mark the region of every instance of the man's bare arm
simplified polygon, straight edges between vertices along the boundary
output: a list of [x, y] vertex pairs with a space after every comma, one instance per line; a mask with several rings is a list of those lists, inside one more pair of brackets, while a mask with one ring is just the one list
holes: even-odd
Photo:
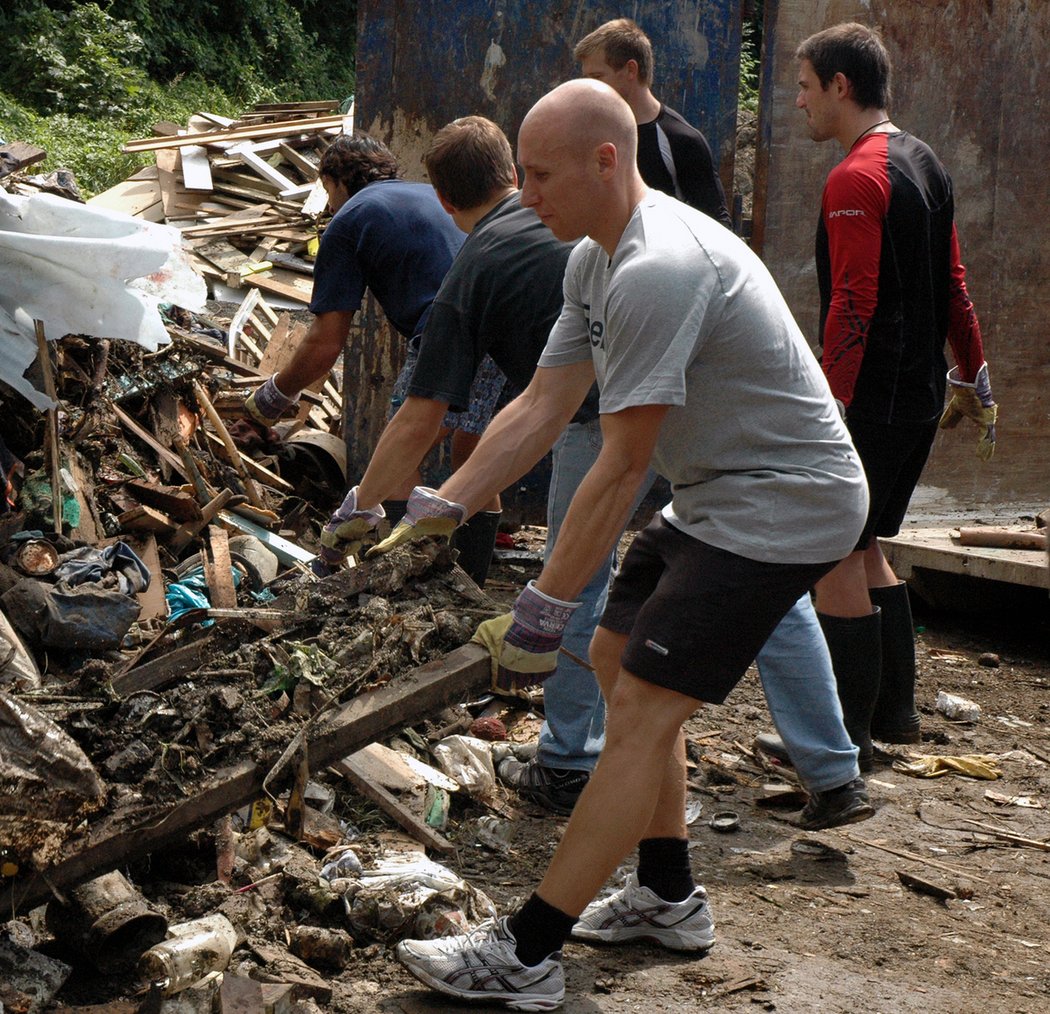
[[395, 495], [415, 478], [417, 469], [439, 435], [443, 418], [448, 408], [448, 403], [410, 395], [385, 427], [358, 488], [357, 504], [364, 509], [372, 508], [383, 500]]
[[317, 315], [289, 363], [278, 372], [275, 382], [279, 390], [290, 397], [307, 388], [312, 384], [328, 375], [343, 349], [353, 317], [352, 312], [332, 311]]
[[575, 600], [619, 538], [639, 487], [647, 475], [653, 451], [668, 405], [648, 405], [634, 407], [601, 417], [603, 445], [598, 457], [578, 488], [560, 530], [554, 552], [536, 582], [537, 589], [554, 598], [564, 601]]

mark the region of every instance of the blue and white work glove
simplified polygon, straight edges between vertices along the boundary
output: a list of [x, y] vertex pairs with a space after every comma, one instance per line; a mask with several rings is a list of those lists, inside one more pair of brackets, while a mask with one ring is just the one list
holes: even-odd
[[311, 562], [311, 569], [318, 576], [328, 576], [342, 566], [348, 556], [359, 554], [364, 540], [376, 527], [379, 521], [386, 516], [382, 504], [370, 509], [358, 510], [357, 497], [359, 487], [355, 486], [349, 491], [340, 507], [335, 511], [321, 533], [321, 546], [318, 556]]
[[940, 419], [939, 428], [954, 428], [964, 416], [972, 420], [980, 428], [976, 453], [982, 461], [989, 461], [994, 454], [996, 439], [997, 406], [992, 395], [987, 363], [983, 363], [973, 383], [967, 383], [958, 379], [958, 367], [953, 367], [946, 375], [951, 388], [952, 396]]
[[463, 505], [443, 499], [431, 488], [418, 486], [413, 489], [407, 502], [405, 514], [389, 536], [368, 550], [366, 556], [371, 557], [384, 554], [399, 546], [426, 536], [432, 536], [450, 539], [454, 531], [467, 519], [467, 509]]
[[263, 385], [255, 390], [245, 401], [245, 409], [254, 420], [264, 426], [271, 427], [285, 414], [296, 407], [299, 402], [299, 391], [292, 398], [282, 393], [275, 383], [276, 374], [268, 379]]
[[511, 692], [541, 683], [555, 671], [564, 630], [580, 602], [566, 602], [550, 597], [537, 589], [534, 581], [530, 581], [516, 599], [512, 612], [483, 622], [471, 640], [484, 646], [491, 654], [493, 689]]

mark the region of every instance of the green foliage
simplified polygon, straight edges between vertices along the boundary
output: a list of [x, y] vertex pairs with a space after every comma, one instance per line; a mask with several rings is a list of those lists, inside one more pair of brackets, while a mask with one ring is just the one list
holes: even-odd
[[166, 88], [149, 81], [138, 95], [138, 104], [133, 112], [119, 119], [108, 117], [98, 119], [80, 114], [41, 115], [19, 103], [10, 95], [0, 92], [0, 136], [6, 140], [20, 140], [39, 146], [48, 152], [48, 158], [33, 170], [45, 173], [60, 167], [72, 170], [85, 197], [103, 190], [131, 175], [144, 165], [152, 163], [153, 154], [123, 154], [120, 149], [130, 138], [148, 136], [154, 123], [166, 119], [182, 124], [193, 114], [202, 110], [233, 116], [251, 102], [272, 100], [272, 93], [262, 90], [234, 98], [196, 78], [185, 78]]
[[39, 7], [15, 17], [13, 27], [13, 60], [11, 64], [11, 79], [21, 99], [43, 114], [65, 113], [98, 116], [119, 115], [127, 110], [146, 83], [146, 76], [133, 62], [144, 44], [129, 22], [116, 20], [94, 3], [76, 4], [69, 12], [57, 12]]
[[272, 87], [282, 102], [310, 98], [345, 98], [354, 90], [353, 56], [356, 33], [356, 0], [240, 0], [236, 3], [225, 3], [220, 0], [111, 0], [112, 15], [132, 21], [146, 42], [143, 64], [152, 76], [164, 80], [182, 74], [196, 74], [230, 91], [265, 85]]
[[152, 155], [124, 155], [119, 149], [130, 138], [147, 136], [158, 119], [183, 124], [199, 110], [234, 116], [257, 102], [345, 99], [353, 93], [357, 0], [138, 0], [6, 0], [0, 8], [0, 34], [12, 53], [0, 91], [0, 139], [25, 141], [45, 149], [50, 157], [34, 169], [44, 173], [60, 167], [73, 171], [85, 196], [106, 189], [154, 160]]
[[759, 81], [761, 62], [762, 4], [758, 2], [756, 12], [743, 22], [742, 30], [739, 89], [739, 104], [741, 108], [757, 114], [759, 98]]

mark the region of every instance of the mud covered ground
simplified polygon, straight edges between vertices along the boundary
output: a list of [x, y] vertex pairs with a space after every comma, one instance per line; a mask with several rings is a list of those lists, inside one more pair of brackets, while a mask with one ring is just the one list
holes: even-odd
[[[894, 771], [892, 754], [882, 753], [868, 782], [877, 812], [871, 820], [848, 828], [802, 834], [789, 824], [794, 811], [755, 805], [778, 775], [761, 769], [749, 751], [754, 735], [769, 728], [757, 674], [750, 673], [725, 706], [699, 712], [688, 725], [702, 811], [691, 827], [693, 869], [710, 891], [717, 930], [717, 944], [704, 959], [675, 956], [650, 945], [598, 949], [572, 943], [566, 948], [567, 1013], [699, 1010], [809, 1012], [1023, 1012], [1037, 1014], [1050, 1006], [1050, 851], [996, 839], [993, 828], [1042, 843], [1050, 839], [1046, 806], [1050, 801], [1050, 658], [1046, 634], [1050, 605], [1036, 596], [1005, 615], [976, 583], [962, 589], [982, 616], [916, 611], [920, 675], [917, 701], [925, 723], [921, 754], [993, 754], [1003, 777], [985, 782], [953, 775], [924, 780]], [[565, 824], [562, 820], [512, 797], [507, 804], [517, 805], [512, 854], [501, 858], [477, 845], [469, 811], [449, 833], [461, 848], [455, 868], [508, 910], [536, 884]], [[354, 1014], [417, 1014], [466, 1008], [425, 992], [382, 953], [344, 976], [348, 994], [331, 1009]], [[979, 702], [983, 714], [978, 724], [953, 724], [933, 709], [940, 689]], [[909, 873], [958, 895], [947, 902], [903, 887], [897, 872]], [[727, 808], [738, 812], [742, 824], [735, 834], [717, 834], [707, 825], [710, 814]], [[986, 652], [999, 656], [998, 668], [979, 665], [977, 659]], [[724, 784], [727, 770], [736, 774], [739, 784]]]
[[[1050, 801], [1050, 662], [1047, 600], [1036, 595], [1004, 614], [976, 583], [963, 589], [970, 614], [917, 611], [920, 676], [918, 702], [925, 726], [921, 754], [990, 754], [1003, 777], [989, 782], [952, 774], [925, 780], [894, 770], [892, 753], [881, 754], [868, 782], [877, 812], [872, 819], [845, 829], [803, 834], [789, 823], [796, 810], [759, 805], [773, 784], [791, 782], [787, 772], [763, 767], [750, 750], [753, 737], [770, 727], [756, 674], [749, 674], [724, 707], [701, 710], [688, 724], [696, 817], [691, 827], [693, 869], [710, 891], [718, 940], [706, 958], [678, 957], [646, 944], [614, 949], [567, 945], [567, 1013], [703, 1010], [809, 1012], [1044, 1012], [1050, 1005], [1050, 830], [1045, 807]], [[344, 928], [339, 906], [312, 907], [306, 895], [320, 865], [319, 856], [295, 847], [282, 878], [246, 895], [214, 882], [215, 845], [207, 829], [178, 848], [127, 869], [128, 875], [174, 922], [221, 909], [241, 923], [254, 940], [283, 948], [294, 924]], [[454, 801], [446, 834], [458, 850], [442, 862], [508, 911], [537, 883], [564, 827], [564, 821], [503, 791], [490, 807], [465, 799]], [[469, 1009], [425, 991], [395, 963], [384, 945], [360, 939], [345, 970], [320, 967], [317, 974], [332, 990], [331, 999], [311, 1008], [346, 1014], [412, 1014]], [[108, 1011], [143, 1010], [132, 976], [94, 976], [79, 966], [50, 1011], [93, 1005]], [[338, 797], [334, 814], [364, 832], [355, 845], [366, 855], [393, 825], [340, 781], [330, 781]], [[518, 560], [498, 566], [486, 591], [506, 603], [539, 566]], [[940, 690], [971, 698], [983, 708], [978, 723], [954, 724], [933, 709]], [[513, 837], [505, 855], [485, 846], [478, 837], [479, 816], [510, 821]], [[538, 718], [519, 710], [504, 713], [513, 739], [533, 736]], [[725, 809], [740, 815], [740, 830], [726, 835], [710, 829], [709, 816]], [[956, 896], [945, 901], [903, 886], [898, 873], [909, 874]], [[24, 920], [37, 931], [39, 947], [61, 956], [37, 920]], [[542, 533], [534, 530], [519, 540], [525, 548], [538, 549]], [[239, 951], [232, 966], [248, 973], [254, 963]], [[447, 715], [416, 729], [425, 738]], [[998, 665], [978, 664], [980, 656], [996, 655]]]

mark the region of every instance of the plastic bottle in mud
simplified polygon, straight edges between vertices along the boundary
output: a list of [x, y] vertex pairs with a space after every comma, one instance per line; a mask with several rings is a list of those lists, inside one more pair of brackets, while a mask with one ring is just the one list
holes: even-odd
[[138, 964], [138, 973], [141, 979], [155, 986], [163, 996], [170, 996], [201, 983], [206, 978], [225, 969], [234, 950], [240, 941], [240, 934], [234, 925], [222, 914], [214, 913], [200, 919], [170, 927], [171, 937], [144, 952]]

